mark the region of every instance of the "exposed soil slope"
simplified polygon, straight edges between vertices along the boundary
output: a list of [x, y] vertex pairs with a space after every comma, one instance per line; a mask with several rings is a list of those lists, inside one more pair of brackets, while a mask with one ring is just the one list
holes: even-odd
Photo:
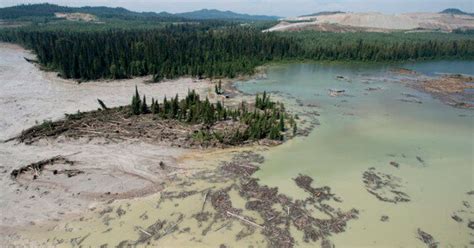
[[72, 21], [82, 21], [89, 22], [96, 21], [97, 19], [97, 17], [91, 14], [83, 13], [55, 13], [55, 16], [58, 18], [63, 18]]
[[469, 15], [437, 14], [439, 13], [410, 13], [394, 15], [378, 13], [337, 13], [337, 14], [314, 16], [310, 16], [290, 18], [267, 30], [270, 31], [294, 31], [307, 30], [330, 31], [339, 32], [342, 26], [344, 32], [367, 31], [379, 31], [416, 30], [436, 30], [448, 32], [458, 29], [474, 29], [474, 17]]

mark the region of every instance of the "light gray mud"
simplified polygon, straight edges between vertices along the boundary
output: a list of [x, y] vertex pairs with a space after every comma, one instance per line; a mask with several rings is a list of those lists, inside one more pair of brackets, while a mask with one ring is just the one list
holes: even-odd
[[[94, 202], [109, 198], [114, 195], [119, 198], [144, 195], [159, 190], [165, 174], [154, 166], [162, 162], [179, 167], [175, 160], [187, 151], [182, 149], [133, 141], [115, 143], [105, 139], [88, 140], [84, 139], [71, 142], [60, 140], [53, 142], [45, 140], [31, 146], [14, 142], [0, 143], [0, 183], [2, 190], [0, 194], [0, 225], [4, 231], [17, 225], [33, 224], [43, 220], [63, 219], [65, 215], [75, 214], [94, 206]], [[32, 54], [16, 45], [5, 43], [0, 43], [0, 125], [0, 140], [4, 140], [19, 134], [23, 130], [45, 120], [56, 120], [64, 117], [64, 114], [98, 109], [97, 99], [101, 99], [110, 107], [129, 104], [130, 97], [136, 85], [150, 97], [161, 98], [165, 96], [185, 95], [189, 89], [194, 89], [199, 93], [205, 94], [209, 88], [210, 82], [205, 80], [198, 81], [188, 78], [157, 84], [146, 84], [147, 78], [138, 78], [127, 80], [103, 82], [89, 82], [78, 85], [76, 82], [57, 78], [54, 73], [41, 71], [33, 64], [27, 62], [24, 58], [35, 58]], [[29, 182], [12, 181], [10, 174], [13, 170], [29, 164], [59, 155], [76, 162], [73, 168], [85, 172], [73, 177], [58, 175], [53, 183], [43, 178]], [[53, 165], [45, 167], [53, 171], [58, 168]]]

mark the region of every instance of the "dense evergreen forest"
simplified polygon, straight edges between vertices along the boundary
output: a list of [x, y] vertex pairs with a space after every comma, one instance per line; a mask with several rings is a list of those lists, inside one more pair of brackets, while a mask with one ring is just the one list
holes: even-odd
[[18, 43], [33, 50], [38, 56], [39, 62], [45, 67], [59, 72], [62, 77], [86, 80], [105, 78], [127, 78], [136, 76], [153, 75], [155, 81], [185, 76], [219, 78], [253, 73], [256, 66], [269, 62], [304, 60], [346, 60], [369, 61], [389, 61], [419, 59], [440, 59], [451, 58], [474, 59], [474, 36], [470, 34], [416, 33], [337, 33], [317, 32], [263, 33], [258, 25], [245, 25], [237, 22], [216, 20], [212, 21], [172, 23], [137, 21], [123, 21], [106, 24], [71, 23], [67, 24], [36, 25], [19, 28], [0, 29], [0, 40]]
[[295, 39], [295, 42], [300, 45], [301, 51], [299, 55], [307, 59], [320, 60], [350, 60], [373, 61], [394, 61], [416, 59], [436, 59], [449, 58], [474, 59], [474, 35], [449, 33], [421, 32], [408, 33], [402, 32], [383, 33], [367, 32], [339, 33], [306, 31], [297, 33], [279, 33], [282, 37]]
[[36, 31], [34, 29], [5, 31], [0, 34], [2, 40], [17, 42], [33, 49], [38, 56], [40, 63], [49, 68], [59, 71], [60, 75], [67, 78], [87, 79], [110, 78], [123, 78], [153, 74], [156, 81], [165, 78], [173, 78], [184, 75], [190, 75], [200, 77], [233, 77], [239, 74], [250, 74], [256, 66], [270, 60], [291, 57], [295, 44], [289, 39], [261, 33], [248, 28], [230, 27], [220, 29], [208, 30], [200, 25], [186, 24], [157, 29], [122, 30], [118, 29], [95, 31], [74, 31], [70, 30], [42, 31]]

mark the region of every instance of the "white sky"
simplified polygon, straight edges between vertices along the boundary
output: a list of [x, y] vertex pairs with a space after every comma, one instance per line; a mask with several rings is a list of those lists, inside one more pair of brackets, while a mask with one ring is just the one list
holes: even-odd
[[191, 11], [206, 8], [224, 10], [229, 10], [241, 13], [286, 16], [293, 16], [312, 13], [321, 11], [336, 10], [358, 12], [370, 12], [375, 11], [389, 13], [418, 12], [436, 12], [448, 8], [458, 8], [464, 11], [470, 12], [474, 12], [474, 0], [0, 0], [0, 7], [10, 6], [27, 3], [42, 3], [46, 2], [68, 6], [99, 6], [122, 7], [136, 11], [151, 11], [158, 12], [165, 11], [173, 13]]

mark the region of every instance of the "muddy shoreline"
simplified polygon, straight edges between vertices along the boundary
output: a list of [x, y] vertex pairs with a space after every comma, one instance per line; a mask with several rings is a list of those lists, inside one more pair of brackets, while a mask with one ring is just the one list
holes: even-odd
[[[36, 227], [56, 225], [78, 216], [101, 209], [103, 205], [121, 199], [131, 199], [151, 196], [164, 189], [179, 176], [188, 176], [201, 169], [192, 167], [198, 162], [193, 157], [202, 151], [176, 146], [170, 147], [168, 142], [157, 144], [137, 140], [109, 139], [109, 136], [72, 139], [66, 138], [37, 140], [29, 145], [13, 142], [2, 143], [2, 173], [1, 182], [6, 190], [2, 192], [2, 219], [1, 223], [2, 242], [11, 243], [25, 242], [28, 238], [19, 234]], [[13, 116], [11, 122], [1, 123], [6, 128], [2, 135], [5, 139], [13, 137], [27, 127], [46, 119], [61, 119], [64, 113], [73, 113], [72, 109], [82, 105], [89, 99], [88, 103], [78, 109], [85, 111], [98, 108], [96, 99], [102, 99], [109, 107], [123, 104], [124, 100], [128, 102], [129, 98], [119, 95], [129, 95], [135, 84], [150, 93], [157, 92], [160, 98], [182, 94], [190, 89], [195, 89], [203, 95], [208, 95], [211, 101], [225, 100], [228, 105], [243, 100], [253, 102], [254, 96], [245, 96], [235, 88], [231, 80], [223, 80], [225, 96], [214, 94], [213, 89], [216, 82], [195, 80], [184, 78], [168, 82], [149, 84], [147, 78], [138, 78], [113, 82], [89, 82], [82, 84], [58, 78], [51, 72], [40, 71], [36, 66], [23, 59], [35, 57], [16, 45], [2, 43], [0, 48], [6, 53], [6, 64], [0, 64], [2, 81], [20, 81], [22, 76], [33, 74], [33, 84], [24, 86], [30, 88], [36, 85], [45, 91], [39, 94], [60, 94], [56, 101], [41, 97], [34, 99], [20, 91], [20, 97], [12, 102], [8, 99], [15, 96], [11, 87], [3, 93], [4, 105], [21, 104], [20, 111], [15, 111], [13, 107], [4, 116]], [[103, 95], [82, 95], [97, 91], [105, 90]], [[77, 91], [80, 95], [70, 99], [66, 97], [72, 92]], [[22, 99], [28, 99], [37, 109], [30, 108]], [[257, 142], [257, 146], [276, 145], [266, 142]], [[34, 120], [22, 117], [24, 111], [28, 117], [34, 112]], [[10, 67], [11, 62], [20, 66]], [[21, 69], [21, 71], [2, 72]], [[212, 153], [215, 148], [207, 151]], [[20, 125], [14, 121], [19, 120]]]
[[[52, 141], [44, 140], [30, 146], [14, 142], [0, 143], [0, 183], [2, 187], [0, 206], [1, 213], [1, 232], [16, 226], [29, 226], [33, 223], [40, 223], [45, 220], [61, 220], [66, 216], [81, 213], [101, 202], [114, 198], [132, 198], [151, 194], [162, 189], [162, 185], [167, 179], [167, 173], [152, 166], [164, 163], [170, 167], [185, 168], [186, 164], [179, 163], [179, 158], [194, 151], [177, 147], [173, 148], [157, 144], [153, 145], [138, 141], [129, 140], [121, 142], [115, 142], [102, 138], [95, 139], [61, 140]], [[35, 58], [33, 54], [16, 45], [0, 42], [0, 79], [2, 83], [0, 92], [0, 112], [4, 118], [0, 122], [1, 131], [0, 139], [8, 139], [17, 135], [22, 131], [45, 120], [56, 120], [64, 118], [64, 114], [98, 109], [97, 99], [101, 99], [111, 107], [129, 104], [130, 95], [136, 85], [145, 91], [157, 97], [184, 95], [191, 89], [206, 95], [212, 85], [210, 81], [184, 78], [158, 84], [147, 84], [148, 77], [110, 82], [91, 82], [79, 85], [75, 82], [58, 78], [53, 72], [40, 71], [36, 66], [28, 62], [24, 58]], [[32, 183], [31, 179], [19, 183], [12, 181], [9, 173], [26, 165], [51, 158], [56, 156], [67, 156], [68, 160], [75, 161], [74, 169], [85, 172], [68, 178], [71, 168], [62, 168], [62, 164], [53, 164], [51, 174], [54, 170], [67, 172], [55, 175], [54, 181], [40, 178]], [[43, 209], [40, 211], [32, 211], [32, 209]]]

